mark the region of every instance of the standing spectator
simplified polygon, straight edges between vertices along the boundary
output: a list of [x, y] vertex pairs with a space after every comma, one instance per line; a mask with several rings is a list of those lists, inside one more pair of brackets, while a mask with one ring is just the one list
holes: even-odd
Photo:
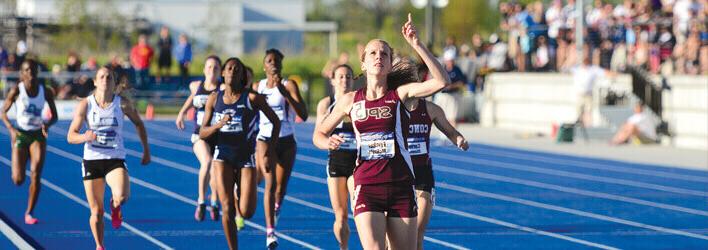
[[8, 54], [6, 49], [1, 45], [0, 46], [0, 72], [2, 72], [6, 70], [8, 65]]
[[163, 26], [160, 31], [160, 36], [158, 42], [158, 48], [159, 52], [158, 59], [158, 64], [157, 79], [158, 85], [162, 80], [162, 76], [168, 76], [171, 67], [172, 61], [172, 51], [173, 43], [169, 33], [169, 29], [165, 26]]
[[97, 61], [95, 57], [91, 56], [92, 57], [89, 57], [85, 63], [81, 65], [81, 70], [84, 71], [88, 71], [92, 72], [97, 70], [98, 68], [98, 66]]
[[[442, 108], [447, 119], [453, 127], [456, 127], [456, 122], [461, 94], [467, 81], [466, 77], [462, 72], [460, 68], [455, 65], [456, 54], [454, 50], [447, 50], [443, 56], [444, 66], [450, 79], [451, 84], [449, 84], [440, 92], [434, 96], [434, 102]], [[442, 142], [447, 142], [447, 137], [441, 133], [440, 137]]]
[[76, 52], [70, 51], [67, 57], [66, 71], [71, 72], [77, 72], [81, 70], [81, 61], [78, 54]]
[[506, 71], [507, 69], [506, 65], [507, 59], [507, 53], [509, 48], [504, 42], [500, 40], [497, 34], [492, 34], [489, 39], [490, 47], [491, 45], [491, 50], [487, 59], [487, 66], [495, 71]]
[[20, 64], [25, 60], [25, 57], [28, 51], [28, 49], [25, 41], [23, 40], [19, 40], [17, 43], [15, 52], [16, 58], [16, 63], [15, 67], [18, 69], [20, 68]]
[[597, 80], [605, 75], [605, 71], [598, 67], [591, 64], [591, 59], [587, 56], [585, 56], [582, 64], [575, 67], [570, 70], [573, 75], [574, 87], [578, 96], [577, 109], [577, 116], [580, 122], [585, 126], [590, 125], [592, 121], [591, 118], [593, 103], [593, 92], [596, 80]]
[[550, 42], [551, 46], [556, 46], [557, 42], [556, 41], [558, 37], [560, 30], [563, 26], [565, 21], [565, 17], [563, 16], [561, 0], [554, 0], [552, 5], [548, 9], [545, 13], [545, 18], [548, 25], [548, 35]]
[[180, 34], [177, 46], [175, 48], [174, 52], [175, 58], [179, 64], [180, 76], [180, 86], [184, 86], [188, 83], [189, 71], [189, 67], [191, 63], [192, 59], [192, 47], [188, 40], [187, 36], [184, 34]]
[[140, 35], [138, 39], [138, 44], [134, 46], [131, 50], [130, 57], [131, 64], [135, 72], [136, 89], [137, 88], [139, 89], [147, 87], [149, 79], [149, 69], [151, 60], [154, 54], [153, 50], [147, 43], [147, 37], [144, 35]]
[[443, 49], [443, 54], [447, 53], [449, 51], [453, 51], [450, 53], [454, 53], [455, 56], [459, 55], [458, 54], [458, 50], [456, 45], [456, 41], [455, 37], [451, 36], [446, 37], [445, 46]]

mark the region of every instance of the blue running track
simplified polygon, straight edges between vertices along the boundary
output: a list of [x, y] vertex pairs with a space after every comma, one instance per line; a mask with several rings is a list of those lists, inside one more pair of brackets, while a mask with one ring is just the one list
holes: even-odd
[[[424, 243], [425, 249], [583, 249], [587, 248], [620, 249], [708, 249], [708, 172], [671, 167], [545, 153], [473, 143], [469, 152], [460, 152], [454, 148], [434, 147], [432, 153], [437, 184], [435, 193], [436, 203]], [[179, 133], [171, 121], [152, 121], [146, 123], [154, 161], [147, 167], [139, 165], [140, 145], [132, 125], [126, 126], [126, 148], [131, 149], [127, 159], [131, 180], [131, 196], [124, 208], [124, 227], [114, 231], [106, 220], [105, 242], [107, 249], [226, 249], [226, 243], [220, 223], [211, 221], [196, 222], [193, 217], [197, 194], [197, 160], [191, 152], [190, 136], [191, 126]], [[83, 145], [71, 145], [66, 142], [67, 121], [62, 121], [52, 128], [48, 141], [48, 151], [42, 179], [42, 192], [34, 215], [41, 221], [36, 225], [28, 226], [23, 223], [29, 180], [18, 188], [11, 183], [9, 135], [5, 127], [0, 130], [0, 249], [14, 249], [21, 243], [26, 247], [53, 249], [91, 249], [95, 248], [88, 224], [89, 214], [82, 185], [80, 163]], [[337, 249], [337, 244], [331, 230], [334, 219], [327, 192], [325, 168], [327, 153], [314, 147], [311, 141], [312, 123], [297, 124], [298, 156], [278, 226], [280, 249]], [[265, 246], [264, 220], [262, 209], [262, 193], [259, 192], [257, 213], [238, 234], [240, 249], [259, 249]], [[350, 249], [361, 249], [354, 222], [350, 219], [351, 236]]]

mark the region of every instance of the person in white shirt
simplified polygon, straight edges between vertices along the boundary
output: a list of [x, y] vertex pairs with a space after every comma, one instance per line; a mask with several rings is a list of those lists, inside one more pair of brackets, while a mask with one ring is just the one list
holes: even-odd
[[617, 145], [625, 143], [631, 139], [639, 144], [652, 144], [657, 142], [657, 137], [656, 130], [657, 124], [654, 118], [644, 112], [644, 104], [640, 102], [635, 106], [633, 114], [616, 134], [610, 143], [613, 145]]
[[573, 75], [574, 88], [578, 96], [577, 109], [578, 118], [585, 125], [591, 124], [591, 118], [593, 102], [592, 94], [597, 79], [605, 76], [608, 72], [597, 66], [590, 63], [590, 58], [586, 56], [583, 60], [583, 64], [577, 66], [570, 69], [570, 71]]

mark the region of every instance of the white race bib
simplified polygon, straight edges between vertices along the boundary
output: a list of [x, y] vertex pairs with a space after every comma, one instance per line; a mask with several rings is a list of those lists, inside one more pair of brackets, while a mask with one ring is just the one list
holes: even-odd
[[203, 116], [204, 118], [205, 112], [203, 111], [198, 111], [196, 115], [196, 121], [197, 125], [201, 126], [203, 121]]
[[395, 157], [395, 141], [393, 132], [372, 132], [370, 133], [365, 133], [361, 135], [361, 144], [360, 153], [361, 159], [366, 160], [389, 159]]
[[426, 142], [425, 138], [421, 137], [411, 137], [407, 139], [408, 150], [411, 156], [412, 155], [423, 155], [428, 153], [427, 147], [426, 146]]
[[[241, 122], [242, 117], [234, 117], [232, 116], [230, 121], [226, 123], [223, 127], [221, 127], [219, 131], [222, 132], [235, 133], [244, 131]], [[223, 116], [223, 114], [217, 114], [216, 117], [217, 121], [221, 120]]]
[[339, 149], [339, 150], [343, 150], [352, 151], [357, 150], [357, 146], [355, 136], [353, 133], [349, 132], [342, 132], [337, 134], [345, 140], [344, 142], [340, 144]]
[[95, 130], [94, 132], [96, 135], [96, 139], [91, 142], [91, 145], [101, 148], [115, 148], [118, 146], [116, 141], [117, 133], [112, 129], [108, 129], [106, 130]]
[[209, 95], [195, 95], [193, 99], [193, 106], [197, 108], [200, 108], [204, 107], [208, 99]]

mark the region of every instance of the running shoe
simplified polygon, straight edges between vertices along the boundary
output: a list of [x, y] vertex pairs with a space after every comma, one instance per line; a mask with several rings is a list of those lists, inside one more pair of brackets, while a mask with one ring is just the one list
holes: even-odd
[[97, 250], [105, 250], [105, 248], [101, 246], [97, 246], [96, 249]]
[[278, 245], [277, 238], [274, 233], [271, 233], [267, 235], [266, 240], [266, 246], [268, 250], [276, 249]]
[[206, 204], [199, 204], [196, 209], [194, 216], [195, 220], [200, 222], [204, 220], [205, 212], [206, 208]]
[[245, 226], [245, 221], [243, 217], [237, 216], [235, 220], [236, 226], [238, 231], [242, 230]]
[[115, 229], [117, 229], [121, 227], [122, 221], [123, 220], [122, 217], [121, 206], [115, 207], [113, 205], [114, 203], [112, 199], [110, 201], [111, 218], [112, 226]]
[[25, 222], [25, 224], [32, 225], [38, 223], [38, 219], [34, 218], [31, 214], [25, 214], [24, 220]]
[[217, 221], [219, 220], [220, 210], [218, 203], [212, 203], [209, 208], [210, 216], [213, 221]]

